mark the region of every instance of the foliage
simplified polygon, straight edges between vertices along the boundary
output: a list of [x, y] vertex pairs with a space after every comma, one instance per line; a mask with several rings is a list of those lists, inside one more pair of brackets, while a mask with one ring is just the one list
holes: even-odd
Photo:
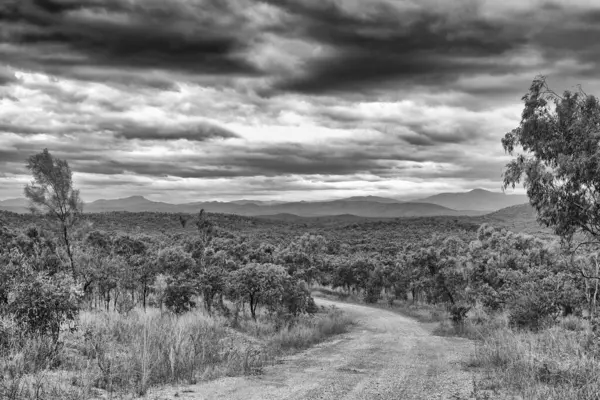
[[259, 304], [263, 305], [274, 311], [282, 301], [289, 276], [283, 267], [272, 264], [265, 264], [249, 263], [249, 264], [232, 273], [229, 285], [229, 292], [231, 296], [236, 297], [242, 302], [248, 302], [252, 318], [256, 321], [256, 311]]
[[33, 176], [33, 181], [25, 187], [24, 194], [29, 201], [32, 213], [44, 212], [52, 220], [57, 221], [59, 231], [70, 262], [71, 272], [75, 275], [75, 268], [68, 230], [73, 227], [81, 213], [83, 204], [79, 196], [79, 191], [73, 188], [72, 173], [67, 161], [56, 158], [49, 153], [48, 149], [44, 149], [41, 153], [29, 157], [27, 161], [27, 168]]
[[200, 272], [197, 278], [196, 285], [198, 293], [202, 294], [204, 300], [204, 304], [209, 314], [212, 312], [212, 308], [215, 297], [224, 293], [226, 282], [226, 278], [221, 268], [215, 266], [211, 266], [204, 269]]
[[11, 316], [17, 324], [21, 326], [26, 334], [35, 335], [47, 335], [57, 342], [60, 334], [61, 328], [65, 322], [73, 322], [78, 315], [81, 296], [81, 290], [70, 275], [59, 273], [50, 276], [45, 272], [37, 272], [31, 269], [27, 264], [23, 263], [20, 277], [13, 282], [9, 292], [5, 313]]
[[567, 91], [561, 96], [550, 90], [544, 77], [538, 77], [533, 82], [527, 94], [523, 96], [524, 107], [520, 126], [506, 134], [502, 141], [504, 149], [512, 155], [519, 146], [524, 150], [525, 154], [519, 154], [507, 165], [504, 175], [504, 187], [514, 186], [522, 179], [531, 203], [537, 209], [539, 221], [553, 228], [558, 235], [568, 238], [579, 232], [590, 236], [595, 240], [600, 234], [600, 205], [598, 201], [600, 178], [597, 172], [600, 168], [600, 155], [598, 148], [600, 141], [600, 106], [597, 98], [581, 91], [574, 93]]
[[176, 314], [180, 314], [192, 310], [196, 305], [195, 301], [193, 300], [196, 293], [192, 285], [186, 282], [178, 281], [173, 281], [167, 285], [164, 296], [164, 304], [168, 310]]

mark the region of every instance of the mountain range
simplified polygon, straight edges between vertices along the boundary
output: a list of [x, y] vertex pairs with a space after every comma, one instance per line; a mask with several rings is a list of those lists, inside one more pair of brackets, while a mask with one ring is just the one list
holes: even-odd
[[481, 189], [475, 189], [468, 192], [458, 193], [442, 193], [422, 199], [414, 201], [440, 205], [449, 208], [457, 210], [468, 210], [487, 211], [489, 212], [512, 206], [528, 203], [528, 197], [525, 195], [506, 195], [503, 193], [493, 192]]
[[[351, 215], [363, 217], [391, 218], [400, 217], [439, 216], [439, 215], [456, 216], [462, 215], [471, 216], [481, 215], [511, 206], [526, 203], [528, 197], [519, 195], [510, 195], [478, 189], [469, 192], [459, 193], [443, 193], [433, 196], [408, 202], [386, 197], [370, 196], [358, 196], [329, 201], [295, 202], [242, 200], [227, 202], [219, 202], [215, 201], [178, 204], [151, 201], [141, 196], [107, 200], [98, 200], [84, 204], [84, 212], [92, 213], [97, 212], [123, 211], [136, 212], [144, 211], [163, 212], [195, 213], [202, 209], [208, 212], [225, 213], [249, 216], [270, 216], [284, 214], [310, 217], [336, 215]], [[25, 199], [10, 199], [0, 201], [0, 210], [16, 212], [27, 212], [27, 203]]]

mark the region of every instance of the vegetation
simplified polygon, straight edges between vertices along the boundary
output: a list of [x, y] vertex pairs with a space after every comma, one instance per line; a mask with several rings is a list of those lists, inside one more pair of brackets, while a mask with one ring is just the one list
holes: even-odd
[[524, 152], [508, 164], [504, 178], [506, 187], [523, 181], [540, 222], [553, 230], [556, 235], [513, 232], [475, 218], [435, 217], [356, 222], [321, 220], [313, 224], [215, 214], [119, 213], [82, 214], [78, 192], [73, 188], [69, 166], [45, 150], [27, 161], [34, 180], [25, 190], [36, 213], [25, 216], [3, 212], [0, 217], [0, 394], [6, 398], [34, 398], [43, 391], [45, 398], [85, 398], [96, 391], [142, 394], [152, 385], [203, 380], [226, 375], [257, 373], [283, 351], [303, 348], [347, 329], [352, 321], [335, 310], [318, 310], [310, 290], [375, 305], [386, 304], [426, 322], [440, 322], [436, 334], [465, 336], [478, 341], [478, 350], [469, 364], [485, 372], [477, 388], [489, 393], [507, 389], [525, 398], [590, 399], [600, 393], [597, 308], [599, 293], [597, 160], [599, 112], [598, 100], [583, 93], [556, 95], [548, 89], [543, 79], [537, 79], [524, 99], [525, 105], [521, 126], [504, 136], [503, 147], [512, 155], [521, 147]]
[[313, 280], [316, 273], [313, 263], [322, 252], [323, 238], [304, 237], [282, 248], [236, 230], [221, 227], [201, 210], [192, 225], [184, 216], [168, 216], [183, 231], [161, 232], [150, 230], [133, 233], [119, 230], [98, 229], [93, 218], [83, 218], [78, 191], [73, 187], [69, 165], [45, 150], [27, 160], [34, 179], [24, 190], [31, 203], [32, 215], [19, 217], [6, 212], [0, 220], [0, 392], [1, 398], [89, 398], [102, 392], [144, 394], [150, 386], [168, 383], [189, 382], [226, 375], [255, 373], [281, 352], [303, 348], [347, 329], [352, 321], [335, 310], [318, 310], [303, 279]]

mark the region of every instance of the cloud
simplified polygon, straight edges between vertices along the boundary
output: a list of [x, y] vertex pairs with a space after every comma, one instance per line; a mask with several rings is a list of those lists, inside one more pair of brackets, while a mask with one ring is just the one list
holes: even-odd
[[535, 75], [544, 73], [558, 93], [581, 82], [588, 93], [599, 92], [600, 45], [593, 40], [600, 34], [600, 6], [585, 0], [574, 0], [567, 5], [543, 0], [467, 0], [456, 2], [429, 0], [308, 1], [298, 0], [9, 0], [0, 1], [0, 198], [23, 190], [5, 190], [29, 179], [23, 163], [28, 156], [48, 147], [55, 156], [68, 160], [89, 198], [148, 193], [156, 199], [193, 198], [275, 197], [284, 199], [339, 197], [364, 193], [386, 195], [466, 189], [473, 186], [497, 189], [506, 159], [498, 139], [518, 125], [522, 107], [520, 100]]
[[0, 86], [5, 86], [13, 83], [17, 83], [18, 79], [15, 75], [14, 71], [11, 69], [0, 65]]
[[291, 29], [289, 34], [311, 41], [323, 48], [321, 54], [306, 62], [305, 71], [286, 77], [279, 82], [278, 89], [282, 91], [290, 90], [305, 93], [321, 93], [358, 90], [362, 88], [380, 87], [393, 82], [427, 85], [439, 85], [454, 81], [460, 76], [483, 71], [493, 73], [502, 71], [506, 66], [488, 62], [491, 57], [501, 57], [525, 44], [525, 39], [520, 33], [521, 29], [495, 20], [480, 18], [476, 2], [463, 2], [464, 6], [455, 6], [451, 9], [424, 4], [420, 7], [409, 7], [409, 2], [397, 2], [400, 6], [383, 1], [372, 2], [352, 8], [351, 2], [346, 3], [330, 1], [315, 2], [290, 0], [268, 2], [286, 11], [295, 29]]
[[162, 126], [150, 125], [130, 120], [115, 120], [111, 121], [102, 121], [96, 129], [103, 131], [109, 131], [114, 133], [116, 137], [130, 140], [134, 139], [147, 141], [154, 140], [164, 141], [173, 140], [184, 140], [201, 142], [213, 139], [226, 139], [240, 137], [235, 133], [222, 127], [205, 122], [183, 125], [173, 125], [165, 124]]
[[[22, 68], [45, 71], [56, 75], [98, 78], [102, 72], [97, 67], [112, 69], [114, 74], [118, 69], [124, 69], [125, 73], [137, 69], [175, 71], [194, 74], [223, 75], [255, 75], [261, 72], [244, 57], [254, 39], [260, 32], [253, 28], [248, 17], [236, 1], [214, 0], [192, 1], [180, 0], [166, 3], [158, 0], [131, 2], [127, 0], [102, 0], [82, 1], [60, 0], [6, 0], [0, 10], [0, 21], [3, 25], [2, 41], [6, 44], [0, 50], [3, 59]], [[169, 86], [168, 82], [150, 83], [159, 87]]]
[[[282, 34], [312, 43], [315, 49], [313, 56], [305, 59], [302, 67], [283, 76], [276, 83], [275, 90], [281, 92], [291, 91], [308, 94], [336, 94], [369, 91], [377, 95], [386, 90], [418, 86], [450, 88], [462, 78], [476, 76], [498, 76], [525, 72], [531, 77], [567, 56], [587, 65], [585, 72], [593, 75], [600, 52], [600, 47], [593, 39], [598, 31], [600, 12], [584, 8], [567, 7], [557, 3], [529, 2], [530, 8], [525, 9], [511, 8], [510, 4], [490, 12], [490, 1], [439, 2], [387, 1], [353, 2], [293, 0], [264, 0], [285, 11], [288, 18], [286, 25], [293, 27]], [[533, 64], [523, 63], [519, 56], [532, 50], [541, 52], [543, 57]], [[561, 24], [552, 23], [560, 18]]]

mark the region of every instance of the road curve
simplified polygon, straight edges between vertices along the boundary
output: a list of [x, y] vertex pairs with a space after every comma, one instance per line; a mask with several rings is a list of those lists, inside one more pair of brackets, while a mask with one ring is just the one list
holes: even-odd
[[331, 400], [373, 400], [450, 399], [457, 400], [470, 399], [473, 390], [472, 375], [462, 369], [461, 362], [473, 349], [472, 343], [464, 339], [433, 336], [416, 321], [387, 310], [321, 299], [317, 299], [318, 304], [326, 306], [335, 305], [354, 317], [358, 323], [350, 332], [287, 358], [274, 366], [265, 368], [264, 373], [258, 376], [226, 378], [187, 387], [179, 391], [176, 398], [172, 389], [157, 391], [148, 397], [152, 399], [222, 400], [310, 400], [314, 399]]

